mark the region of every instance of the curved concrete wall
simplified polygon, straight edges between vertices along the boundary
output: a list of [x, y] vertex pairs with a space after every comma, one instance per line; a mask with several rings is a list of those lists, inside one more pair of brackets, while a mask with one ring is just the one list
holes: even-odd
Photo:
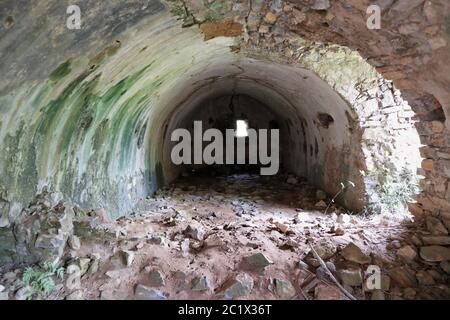
[[[233, 50], [240, 39], [228, 37], [218, 37], [205, 41], [198, 27], [185, 28], [159, 1], [148, 1], [145, 6], [139, 1], [112, 1], [107, 6], [88, 0], [85, 5], [91, 9], [83, 22], [90, 27], [78, 31], [65, 29], [64, 11], [69, 2], [48, 0], [32, 7], [29, 1], [22, 1], [30, 11], [18, 12], [21, 2], [7, 1], [2, 9], [14, 15], [15, 25], [1, 31], [0, 48], [2, 55], [0, 97], [0, 187], [5, 204], [2, 215], [2, 226], [12, 222], [22, 206], [44, 187], [61, 191], [68, 198], [86, 207], [105, 207], [114, 218], [130, 212], [138, 199], [149, 195], [160, 186], [172, 180], [177, 175], [167, 156], [169, 132], [191, 111], [209, 98], [232, 93], [245, 94], [264, 102], [289, 129], [288, 141], [293, 150], [287, 162], [292, 171], [306, 176], [319, 187], [331, 193], [338, 191], [341, 183], [349, 180], [356, 183], [356, 188], [343, 195], [343, 203], [356, 210], [363, 208], [365, 185], [360, 171], [366, 168], [361, 148], [360, 111], [353, 90], [360, 78], [377, 78], [376, 72], [357, 55], [345, 50], [331, 50], [316, 61], [314, 51], [302, 58], [303, 65], [281, 61], [269, 55], [257, 55], [254, 50]], [[327, 128], [321, 127], [318, 113], [328, 113], [335, 121]]]

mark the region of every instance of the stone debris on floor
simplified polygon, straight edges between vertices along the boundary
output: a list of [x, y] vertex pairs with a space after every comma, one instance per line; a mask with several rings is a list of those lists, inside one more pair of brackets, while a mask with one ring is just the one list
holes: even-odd
[[[68, 274], [46, 299], [95, 299], [116, 300], [131, 299], [154, 300], [177, 299], [292, 299], [297, 300], [330, 299], [344, 300], [349, 298], [330, 277], [329, 272], [350, 295], [357, 299], [440, 299], [450, 297], [449, 283], [450, 253], [447, 216], [429, 217], [425, 219], [399, 221], [388, 216], [369, 217], [354, 215], [333, 203], [326, 214], [315, 205], [319, 200], [330, 204], [331, 198], [321, 190], [317, 190], [297, 177], [294, 185], [292, 177], [264, 177], [248, 174], [227, 176], [181, 178], [175, 185], [157, 193], [155, 197], [142, 200], [133, 215], [110, 221], [103, 210], [86, 211], [68, 204], [50, 192], [39, 195], [22, 214], [22, 224], [9, 231], [16, 241], [2, 242], [2, 250], [13, 252], [16, 259], [6, 260], [0, 270], [0, 299], [25, 299], [26, 287], [22, 280], [23, 266], [50, 259], [57, 260], [68, 271], [70, 265], [80, 272], [75, 275], [81, 284], [68, 287], [69, 280], [74, 283], [74, 274]], [[380, 271], [378, 287], [371, 286], [374, 266]], [[310, 246], [316, 251], [317, 257], [312, 254]]]

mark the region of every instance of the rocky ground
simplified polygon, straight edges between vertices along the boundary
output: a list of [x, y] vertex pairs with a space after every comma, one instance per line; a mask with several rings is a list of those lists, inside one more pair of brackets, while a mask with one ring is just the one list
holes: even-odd
[[[448, 219], [432, 217], [414, 222], [408, 217], [398, 215], [368, 217], [352, 215], [334, 204], [327, 208], [331, 199], [327, 194], [292, 176], [272, 178], [244, 174], [218, 177], [190, 177], [179, 180], [175, 185], [140, 203], [137, 214], [111, 222], [103, 210], [87, 212], [62, 202], [50, 192], [40, 195], [24, 213], [23, 227], [31, 231], [26, 232], [16, 226], [14, 233], [18, 241], [16, 245], [19, 254], [20, 240], [18, 236], [24, 232], [34, 241], [34, 248], [27, 247], [30, 255], [41, 261], [56, 258], [66, 270], [65, 280], [57, 283], [52, 293], [46, 297], [34, 295], [34, 299], [292, 299], [434, 299], [449, 298], [450, 243]], [[6, 264], [0, 268], [0, 299], [26, 299], [28, 289], [22, 282], [23, 264]], [[371, 264], [381, 269], [380, 290], [370, 287]], [[328, 276], [327, 270], [341, 283], [341, 288]], [[320, 258], [312, 253], [311, 246]], [[321, 266], [320, 260], [327, 264]]]

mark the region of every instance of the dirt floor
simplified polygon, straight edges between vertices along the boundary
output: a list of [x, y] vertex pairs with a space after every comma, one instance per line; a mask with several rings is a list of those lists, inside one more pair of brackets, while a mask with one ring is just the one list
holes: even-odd
[[[367, 217], [350, 214], [335, 204], [327, 208], [331, 198], [297, 178], [283, 176], [271, 178], [248, 174], [213, 177], [184, 177], [171, 187], [140, 203], [138, 212], [129, 217], [103, 223], [110, 237], [91, 236], [81, 237], [81, 245], [68, 253], [65, 265], [75, 264], [81, 268], [81, 273], [68, 276], [64, 283], [58, 284], [48, 299], [288, 299], [348, 299], [352, 296], [357, 299], [432, 299], [448, 297], [448, 277], [436, 263], [421, 264], [414, 255], [401, 254], [403, 260], [398, 262], [398, 249], [411, 246], [418, 228], [408, 216], [385, 216]], [[20, 286], [20, 269], [2, 276], [3, 286], [13, 294]], [[380, 267], [379, 286], [374, 289], [369, 283], [371, 266]], [[335, 278], [343, 285], [340, 290], [311, 250], [311, 244]]]

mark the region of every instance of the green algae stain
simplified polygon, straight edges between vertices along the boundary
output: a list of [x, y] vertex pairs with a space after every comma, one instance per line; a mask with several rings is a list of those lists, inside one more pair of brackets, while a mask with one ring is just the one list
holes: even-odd
[[71, 60], [69, 60], [63, 63], [59, 66], [50, 74], [49, 79], [52, 81], [56, 82], [60, 80], [69, 74], [72, 70], [71, 64]]

